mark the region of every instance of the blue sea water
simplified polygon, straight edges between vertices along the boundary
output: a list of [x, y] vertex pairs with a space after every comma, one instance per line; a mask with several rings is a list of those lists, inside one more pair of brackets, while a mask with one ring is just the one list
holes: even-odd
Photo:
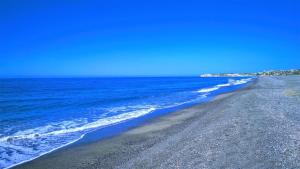
[[92, 131], [121, 123], [125, 123], [137, 118], [166, 109], [199, 103], [218, 94], [240, 88], [252, 80], [251, 78], [245, 77], [226, 78], [228, 77], [212, 78], [188, 77], [139, 77], [135, 78], [40, 78], [0, 79], [0, 168], [6, 168], [32, 159], [81, 139], [84, 135]]

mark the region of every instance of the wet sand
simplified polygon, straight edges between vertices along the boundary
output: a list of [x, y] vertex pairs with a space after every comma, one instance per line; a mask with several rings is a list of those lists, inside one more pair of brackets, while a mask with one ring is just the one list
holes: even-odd
[[175, 112], [150, 121], [143, 125], [130, 130], [120, 135], [100, 141], [69, 148], [54, 152], [14, 168], [49, 169], [86, 168], [131, 168], [159, 168], [163, 169], [174, 168], [186, 169], [191, 168], [258, 168], [300, 168], [300, 76], [290, 76], [288, 77], [261, 77], [253, 84], [245, 89], [221, 95], [213, 101]]

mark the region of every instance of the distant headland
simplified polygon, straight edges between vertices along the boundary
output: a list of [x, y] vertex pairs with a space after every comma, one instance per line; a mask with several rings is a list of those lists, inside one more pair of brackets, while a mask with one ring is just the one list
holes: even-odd
[[296, 75], [300, 75], [300, 69], [292, 69], [290, 70], [272, 70], [259, 72], [253, 73], [226, 73], [208, 74], [202, 74], [199, 76], [204, 77], [236, 77], [253, 76], [281, 76]]

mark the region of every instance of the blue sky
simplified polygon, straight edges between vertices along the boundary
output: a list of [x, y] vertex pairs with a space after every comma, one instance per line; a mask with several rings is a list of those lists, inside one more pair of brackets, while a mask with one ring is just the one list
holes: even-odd
[[255, 0], [246, 0], [174, 1], [155, 0], [151, 1], [95, 1], [83, 0], [65, 1], [53, 0], [49, 1], [13, 0], [0, 1], [0, 29], [1, 33], [0, 44], [0, 76], [136, 76], [195, 75], [202, 73], [233, 72], [253, 72], [262, 70], [300, 68], [300, 2], [296, 0], [269, 1]]

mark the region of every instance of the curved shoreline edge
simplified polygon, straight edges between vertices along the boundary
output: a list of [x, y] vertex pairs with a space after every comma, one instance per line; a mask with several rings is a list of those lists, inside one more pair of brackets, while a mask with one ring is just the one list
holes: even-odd
[[[254, 81], [249, 83], [246, 87], [236, 90], [232, 92], [226, 93], [216, 96], [213, 100], [206, 103], [200, 103], [191, 107], [180, 110], [174, 112], [168, 113], [160, 117], [155, 118], [145, 122], [139, 126], [124, 132], [119, 135], [102, 139], [96, 142], [74, 146], [68, 147], [64, 147], [44, 154], [32, 160], [26, 161], [16, 165], [11, 168], [36, 168], [33, 166], [37, 163], [41, 163], [44, 169], [45, 167], [44, 160], [48, 161], [54, 157], [59, 159], [62, 154], [65, 154], [61, 157], [62, 159], [67, 155], [64, 153], [71, 151], [84, 147], [89, 146], [96, 144], [105, 144], [106, 140], [115, 139], [119, 137], [123, 137], [129, 135], [127, 134], [138, 132], [138, 134], [143, 134], [145, 133], [140, 131], [144, 130], [150, 132], [159, 132], [184, 122], [184, 121], [188, 120], [193, 117], [195, 112], [193, 113], [184, 113], [184, 115], [181, 113], [184, 112], [189, 111], [189, 109], [197, 109], [206, 105], [206, 104], [210, 104], [218, 100], [226, 98], [235, 93], [240, 91], [245, 90], [253, 85], [258, 80], [254, 80]], [[65, 167], [69, 168], [68, 163], [66, 167], [66, 165], [60, 165], [52, 166], [53, 163], [57, 164], [57, 161], [51, 161], [47, 162], [50, 168], [65, 168]], [[177, 119], [171, 121], [163, 122], [165, 118], [171, 118]], [[159, 127], [153, 127], [158, 124]], [[41, 167], [39, 164], [37, 168]], [[90, 149], [85, 149], [88, 150]], [[105, 166], [108, 167], [110, 166]]]
[[[61, 165], [57, 165], [53, 166], [53, 164], [58, 164], [56, 163], [61, 160], [55, 161], [63, 154], [65, 158], [69, 151], [79, 154], [75, 150], [79, 148], [81, 151], [83, 147], [89, 147], [96, 144], [98, 148], [98, 144], [105, 145], [108, 140], [120, 140], [120, 138], [127, 137], [128, 135], [133, 136], [133, 140], [137, 134], [138, 135], [148, 133], [165, 132], [171, 128], [178, 128], [178, 126], [182, 126], [188, 121], [196, 115], [198, 115], [194, 113], [200, 109], [206, 109], [206, 107], [215, 106], [219, 102], [231, 96], [246, 90], [248, 90], [256, 83], [257, 79], [250, 83], [248, 86], [242, 89], [237, 90], [233, 92], [222, 94], [216, 97], [213, 101], [206, 103], [202, 103], [198, 105], [171, 113], [156, 118], [151, 120], [140, 126], [125, 132], [120, 135], [109, 138], [92, 143], [88, 144], [85, 144], [73, 147], [60, 150], [50, 153], [44, 155], [31, 161], [27, 162], [14, 166], [14, 168], [35, 168], [34, 166], [37, 164], [41, 164], [45, 168], [44, 164], [48, 164], [50, 168], [60, 168], [70, 167], [70, 166]], [[66, 160], [66, 164], [69, 163], [73, 166], [74, 160], [70, 161]], [[167, 119], [174, 119], [170, 121], [164, 121]], [[132, 140], [131, 138], [127, 138], [123, 140]], [[88, 153], [90, 148], [83, 148], [86, 149]], [[54, 157], [56, 160], [51, 161]], [[107, 168], [111, 165], [106, 165]], [[91, 160], [86, 159], [89, 161]], [[42, 166], [37, 165], [40, 167]], [[61, 167], [60, 166], [65, 166]]]
[[[75, 138], [75, 140], [68, 140], [71, 141], [67, 143], [58, 147], [52, 147], [51, 149], [50, 145], [47, 151], [41, 152], [43, 154], [36, 154], [30, 157], [31, 159], [27, 158], [28, 160], [24, 159], [22, 159], [26, 161], [20, 161], [22, 160], [17, 158], [19, 157], [14, 158], [12, 157], [13, 161], [15, 158], [15, 162], [19, 162], [20, 163], [13, 165], [15, 166], [32, 160], [49, 153], [73, 144], [79, 142], [81, 142], [81, 138], [85, 138], [86, 136], [84, 135], [90, 135], [90, 131], [92, 134], [94, 130], [97, 130], [105, 127], [105, 128], [109, 126], [118, 125], [119, 123], [119, 122], [115, 122], [111, 124], [113, 125], [105, 125], [101, 127], [98, 127], [94, 125], [90, 125], [89, 127], [92, 126], [92, 129], [83, 135], [79, 138]], [[243, 86], [244, 83], [247, 83], [249, 78], [250, 77], [242, 77], [244, 78], [248, 78], [248, 79], [239, 79], [233, 80], [235, 79], [229, 79], [226, 84], [219, 83], [221, 84], [215, 85], [221, 90], [211, 91], [213, 92], [208, 91], [204, 93], [200, 93], [204, 98], [209, 97], [214, 97], [214, 95], [217, 95], [221, 93], [226, 92], [226, 90], [235, 90], [241, 87], [238, 86]], [[189, 100], [185, 102], [183, 102], [179, 104], [174, 102], [175, 104], [169, 107], [162, 108], [158, 108], [157, 111], [166, 111], [162, 109], [165, 109], [169, 113], [181, 109], [195, 105], [198, 103], [203, 102], [202, 100], [209, 100], [207, 99], [200, 99], [200, 96], [195, 99]], [[146, 113], [145, 117], [148, 114], [152, 114], [156, 113], [156, 109], [155, 111], [151, 111], [151, 113]], [[23, 138], [23, 135], [18, 135], [16, 136], [11, 136], [16, 138], [13, 139], [20, 137]], [[34, 136], [36, 135], [32, 134], [28, 137], [36, 137]], [[43, 132], [42, 134], [38, 134], [38, 136], [43, 136], [44, 134]], [[124, 120], [120, 122], [120, 123], [124, 123], [123, 122], [128, 120]], [[52, 133], [59, 133], [61, 131], [57, 132], [55, 130], [55, 132]], [[24, 138], [28, 136], [27, 135], [24, 135]], [[195, 93], [197, 94], [197, 92], [195, 89]], [[135, 118], [131, 118], [130, 120], [134, 119]], [[71, 133], [73, 129], [71, 128]], [[180, 105], [184, 104], [184, 106]], [[10, 139], [9, 137], [6, 139]], [[48, 134], [47, 132], [45, 135]], [[164, 113], [161, 114], [164, 115]], [[77, 129], [76, 127], [75, 130]], [[2, 138], [5, 139], [7, 138]]]

